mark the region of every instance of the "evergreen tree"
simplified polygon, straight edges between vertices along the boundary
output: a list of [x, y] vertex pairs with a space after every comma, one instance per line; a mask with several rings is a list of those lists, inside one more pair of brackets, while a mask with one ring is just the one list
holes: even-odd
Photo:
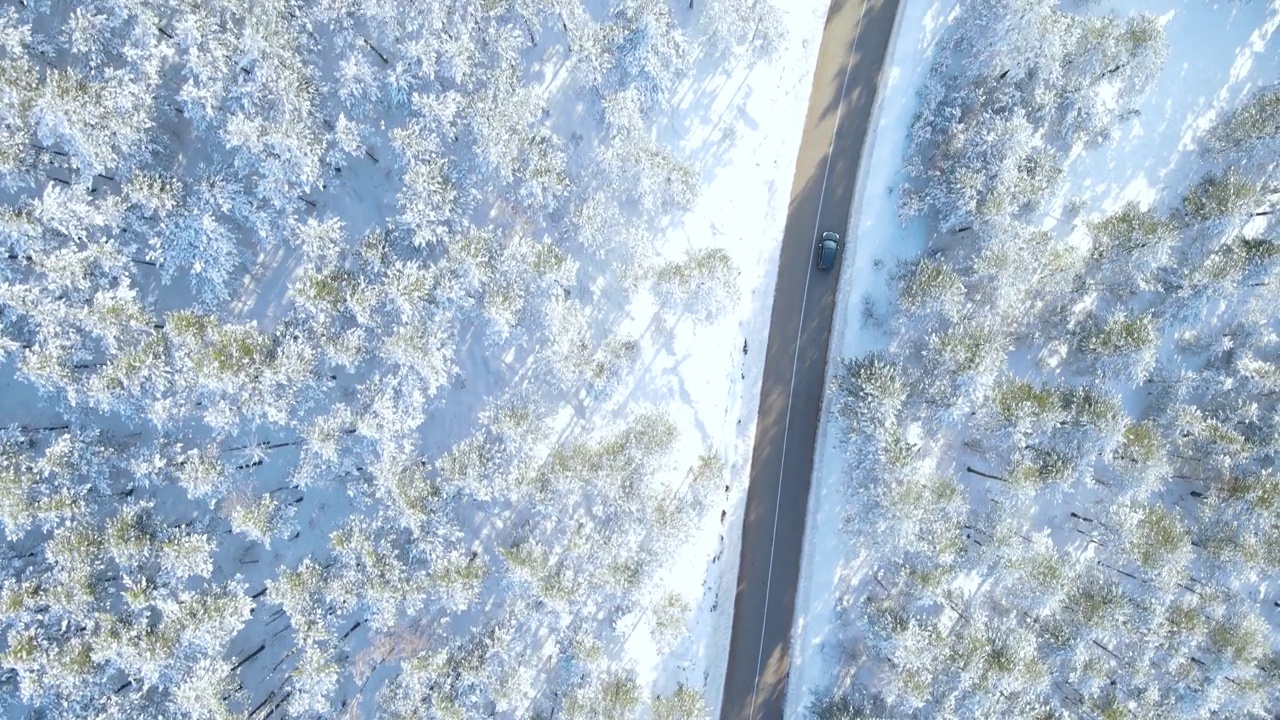
[[711, 322], [720, 317], [733, 306], [738, 294], [737, 278], [739, 273], [732, 259], [726, 251], [718, 248], [713, 248], [691, 252], [684, 260], [668, 262], [656, 268], [653, 281], [654, 292], [666, 308], [687, 312], [699, 322]]

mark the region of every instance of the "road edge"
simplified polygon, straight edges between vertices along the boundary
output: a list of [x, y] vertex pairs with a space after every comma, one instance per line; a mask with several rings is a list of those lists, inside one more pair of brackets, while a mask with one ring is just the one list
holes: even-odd
[[[882, 66], [876, 82], [876, 92], [859, 156], [860, 162], [856, 173], [848, 226], [845, 230], [846, 248], [837, 281], [835, 310], [831, 335], [828, 347], [814, 456], [824, 451], [829, 444], [830, 416], [827, 410], [827, 393], [840, 363], [832, 363], [833, 351], [842, 350], [846, 334], [849, 304], [842, 301], [841, 290], [851, 279], [856, 263], [852, 262], [858, 250], [856, 231], [871, 164], [867, 151], [874, 146], [880, 126], [884, 96], [879, 90], [893, 65], [886, 61]], [[802, 543], [795, 613], [809, 609], [811, 590], [810, 576], [814, 550], [813, 523], [819, 494], [813, 491], [813, 482], [821, 465], [815, 461], [810, 478], [810, 490], [806, 510], [805, 531]], [[797, 623], [794, 615], [791, 624], [791, 648], [788, 659], [790, 670], [783, 701], [783, 720], [800, 720], [804, 705], [803, 686], [797, 690], [792, 680], [802, 675], [803, 659], [800, 655], [803, 638], [796, 633]], [[894, 56], [900, 37], [901, 21], [909, 4], [916, 0], [899, 0], [886, 50], [886, 60]]]
[[[730, 446], [726, 450], [726, 482], [733, 488], [723, 509], [728, 512], [721, 524], [721, 540], [717, 552], [723, 563], [714, 590], [712, 605], [721, 607], [708, 613], [711, 618], [707, 654], [716, 660], [705, 665], [701, 691], [714, 719], [722, 715], [734, 616], [736, 612], [736, 591], [740, 569], [743, 519], [750, 482], [751, 464], [762, 393], [765, 358], [772, 325], [772, 313], [793, 180], [789, 178], [777, 186], [784, 198], [779, 204], [775, 230], [776, 242], [765, 254], [773, 264], [749, 298], [754, 307], [739, 322], [742, 339], [755, 343], [746, 357], [737, 355], [738, 348], [732, 350], [741, 363], [734, 368], [744, 374], [737, 387], [739, 394], [736, 419], [726, 416], [726, 424], [733, 422]], [[793, 31], [811, 21], [817, 29], [811, 47], [803, 47], [809, 67], [816, 66], [821, 45], [822, 33], [831, 1], [825, 0], [816, 5], [811, 18], [802, 19], [800, 13], [788, 28]], [[803, 140], [805, 114], [802, 109], [795, 117], [787, 152], [778, 154], [777, 172], [794, 174], [795, 163]], [[797, 78], [795, 96], [806, 109], [815, 75], [812, 69]], [[775, 56], [769, 63], [783, 63], [782, 56]]]

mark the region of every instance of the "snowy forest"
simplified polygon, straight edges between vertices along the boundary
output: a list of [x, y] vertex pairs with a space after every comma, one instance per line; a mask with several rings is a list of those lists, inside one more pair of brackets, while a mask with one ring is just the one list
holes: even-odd
[[[635, 371], [638, 339], [613, 332], [615, 314], [639, 292], [698, 323], [736, 298], [736, 268], [721, 250], [692, 248], [683, 260], [657, 258], [652, 238], [698, 198], [700, 164], [653, 133], [679, 88], [707, 66], [766, 58], [780, 41], [776, 10], [767, 0], [195, 0], [16, 0], [0, 10], [0, 633], [0, 713], [9, 718], [510, 718], [695, 720], [710, 712], [697, 687], [651, 697], [622, 657], [620, 617], [644, 608], [662, 645], [685, 633], [682, 600], [650, 591], [650, 578], [724, 484], [725, 462], [713, 447], [692, 467], [670, 467], [678, 426], [658, 408], [607, 402]], [[1183, 398], [1143, 429], [1195, 412], [1195, 444], [1261, 457], [1266, 407], [1239, 426], [1216, 419], [1235, 382], [1267, 383], [1268, 340], [1233, 324], [1208, 373], [1164, 381], [1161, 397]], [[1268, 495], [1266, 474], [1242, 475], [1223, 497], [1209, 476], [1228, 466], [1203, 458], [1196, 513], [1232, 514]], [[1229, 175], [1207, 181], [1201, 213], [1232, 215], [1266, 196], [1258, 178]], [[1220, 287], [1254, 267], [1270, 245], [1246, 240], [1223, 249]], [[1219, 600], [1217, 575], [1201, 577], [1205, 602]], [[1089, 530], [1104, 542], [1115, 521], [1100, 515]], [[1236, 663], [1222, 675], [1244, 684], [1255, 678]], [[1171, 233], [1160, 249], [1171, 259], [1181, 234]], [[1217, 220], [1194, 226], [1207, 238]]]
[[[1280, 596], [1274, 593], [1280, 567], [1280, 326], [1280, 251], [1274, 214], [1280, 202], [1280, 85], [1255, 87], [1198, 135], [1183, 161], [1195, 165], [1191, 183], [1157, 187], [1150, 202], [1099, 203], [1060, 194], [1071, 157], [1123, 150], [1141, 103], [1171, 53], [1160, 17], [1090, 13], [1048, 0], [975, 0], [963, 3], [921, 90], [897, 200], [903, 221], [928, 228], [924, 254], [880, 268], [891, 302], [863, 296], [858, 322], [883, 336], [883, 348], [842, 362], [832, 408], [844, 438], [845, 542], [866, 547], [873, 562], [863, 581], [839, 588], [841, 670], [807, 708], [817, 720], [868, 718], [1268, 718], [1280, 710]], [[1243, 5], [1220, 2], [1222, 17]], [[1183, 49], [1191, 58], [1214, 45]]]

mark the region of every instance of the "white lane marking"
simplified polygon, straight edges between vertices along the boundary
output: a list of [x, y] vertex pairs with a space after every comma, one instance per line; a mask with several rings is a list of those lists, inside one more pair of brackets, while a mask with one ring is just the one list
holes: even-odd
[[[807, 302], [807, 294], [815, 258], [810, 257], [808, 261], [804, 291], [800, 313], [800, 328], [798, 332], [788, 395], [788, 404], [781, 450], [780, 470], [771, 541], [769, 564], [767, 575], [761, 633], [756, 672], [748, 718], [754, 720], [756, 704], [768, 616], [768, 611], [778, 519], [785, 467], [785, 456], [800, 344], [803, 331], [804, 313]], [[844, 77], [832, 134], [816, 216], [813, 239], [816, 246], [821, 220], [821, 212], [837, 135], [857, 43], [868, 0], [863, 1]]]

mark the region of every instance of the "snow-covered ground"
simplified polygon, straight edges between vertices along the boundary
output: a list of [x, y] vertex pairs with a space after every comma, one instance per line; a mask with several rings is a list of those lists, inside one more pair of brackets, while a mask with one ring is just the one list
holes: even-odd
[[[713, 95], [690, 88], [680, 94], [680, 110], [661, 132], [682, 145], [697, 144], [716, 155], [696, 207], [666, 234], [658, 251], [675, 260], [692, 248], [719, 247], [730, 253], [741, 272], [735, 310], [709, 325], [698, 325], [684, 318], [666, 320], [651, 301], [632, 304], [620, 331], [649, 338], [639, 363], [643, 370], [636, 383], [643, 399], [667, 410], [680, 428], [688, 431], [679, 439], [679, 468], [689, 467], [707, 447], [720, 451], [728, 469], [728, 487], [720, 512], [710, 512], [667, 569], [663, 592], [678, 592], [693, 609], [690, 637], [664, 655], [646, 632], [631, 632], [627, 647], [641, 675], [641, 683], [659, 694], [669, 692], [679, 683], [701, 688], [718, 718], [728, 649], [741, 526], [775, 281], [779, 248], [817, 52], [828, 5], [827, 0], [796, 0], [778, 4], [786, 22], [786, 41], [772, 59], [752, 65], [739, 65], [720, 79]], [[645, 332], [655, 321], [669, 327]]]
[[[1130, 0], [1087, 4], [1089, 13], [1150, 13], [1162, 19], [1170, 53], [1155, 88], [1139, 106], [1140, 114], [1121, 126], [1115, 139], [1099, 149], [1080, 149], [1070, 157], [1061, 191], [1046, 206], [1045, 227], [1101, 216], [1128, 201], [1174, 204], [1199, 170], [1195, 155], [1205, 131], [1253, 90], [1280, 80], [1280, 51], [1274, 37], [1280, 25], [1280, 9], [1273, 3]], [[871, 296], [882, 306], [889, 293], [884, 274], [899, 259], [917, 254], [925, 247], [927, 229], [923, 221], [900, 222], [897, 203], [908, 130], [917, 103], [916, 92], [924, 81], [949, 17], [954, 15], [958, 0], [905, 0], [881, 88], [849, 232], [853, 254], [845, 259], [828, 369], [828, 381], [840, 368], [839, 358], [854, 358], [885, 345], [884, 335], [866, 324], [861, 314], [863, 298]], [[786, 718], [801, 718], [809, 699], [844, 680], [839, 671], [848, 670], [839, 645], [851, 639], [836, 628], [838, 605], [862, 594], [871, 580], [865, 572], [873, 563], [876, 547], [851, 548], [842, 531], [849, 505], [844, 495], [845, 451], [838, 440], [846, 433], [829, 414], [824, 414], [817, 448], [797, 612]], [[1064, 210], [1073, 200], [1084, 210], [1073, 219]]]

